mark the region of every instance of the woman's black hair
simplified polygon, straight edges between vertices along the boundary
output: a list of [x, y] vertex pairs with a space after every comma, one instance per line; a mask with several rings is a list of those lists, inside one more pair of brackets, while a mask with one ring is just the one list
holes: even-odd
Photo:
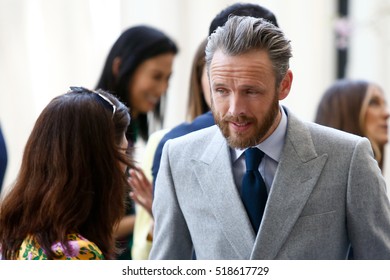
[[[133, 105], [130, 100], [128, 90], [128, 84], [138, 66], [147, 59], [163, 54], [169, 53], [178, 54], [178, 49], [175, 42], [162, 32], [154, 28], [144, 25], [140, 25], [128, 29], [123, 32], [114, 44], [109, 53], [107, 58], [100, 78], [96, 87], [109, 91], [114, 94], [132, 110]], [[127, 133], [128, 139], [134, 143], [138, 135], [147, 141], [149, 133], [149, 128], [147, 114], [141, 112], [136, 119], [132, 116], [132, 121]], [[161, 101], [155, 107], [153, 119], [162, 123], [162, 114]], [[120, 57], [121, 61], [117, 75], [113, 74], [112, 68], [114, 59]]]

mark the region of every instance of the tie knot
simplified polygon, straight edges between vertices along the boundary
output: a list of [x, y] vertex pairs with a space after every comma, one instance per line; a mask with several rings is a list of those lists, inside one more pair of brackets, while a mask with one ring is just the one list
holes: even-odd
[[247, 171], [252, 170], [257, 170], [260, 163], [264, 155], [264, 152], [257, 148], [249, 148], [244, 151], [245, 156], [246, 168]]

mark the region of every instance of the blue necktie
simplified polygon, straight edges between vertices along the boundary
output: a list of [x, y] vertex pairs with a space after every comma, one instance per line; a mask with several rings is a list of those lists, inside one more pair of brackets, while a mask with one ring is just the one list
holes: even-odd
[[243, 177], [242, 184], [241, 194], [243, 202], [255, 232], [257, 234], [262, 218], [264, 210], [267, 200], [267, 190], [263, 179], [258, 169], [260, 163], [264, 155], [262, 151], [257, 148], [248, 148], [244, 153], [245, 157], [246, 167], [246, 172]]

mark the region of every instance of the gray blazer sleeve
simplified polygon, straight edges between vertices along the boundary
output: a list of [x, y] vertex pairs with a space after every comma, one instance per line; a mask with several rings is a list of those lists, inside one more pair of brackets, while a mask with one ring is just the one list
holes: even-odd
[[347, 222], [348, 232], [354, 254], [354, 259], [390, 259], [390, 210], [389, 201], [386, 190], [386, 185], [376, 162], [372, 156], [370, 144], [368, 140], [364, 138], [357, 145], [352, 158], [347, 189]]
[[164, 146], [161, 161], [161, 163], [156, 182], [153, 205], [152, 209], [155, 220], [153, 244], [149, 258], [153, 260], [166, 259], [164, 260], [174, 259], [191, 259], [193, 248], [190, 235], [183, 215], [180, 208], [176, 194], [173, 179], [171, 172], [170, 157], [169, 153], [170, 145], [169, 147], [170, 140]]

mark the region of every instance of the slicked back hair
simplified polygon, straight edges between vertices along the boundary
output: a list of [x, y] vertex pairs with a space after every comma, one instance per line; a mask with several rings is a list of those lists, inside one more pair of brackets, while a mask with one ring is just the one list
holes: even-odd
[[241, 55], [253, 50], [266, 50], [273, 65], [277, 87], [282, 80], [289, 69], [289, 60], [292, 56], [292, 51], [290, 42], [283, 33], [281, 29], [264, 19], [243, 16], [231, 16], [223, 27], [218, 27], [213, 34], [209, 36], [208, 43], [206, 47], [206, 59], [207, 69], [209, 70], [211, 62], [216, 51], [220, 50], [227, 55], [232, 56]]

